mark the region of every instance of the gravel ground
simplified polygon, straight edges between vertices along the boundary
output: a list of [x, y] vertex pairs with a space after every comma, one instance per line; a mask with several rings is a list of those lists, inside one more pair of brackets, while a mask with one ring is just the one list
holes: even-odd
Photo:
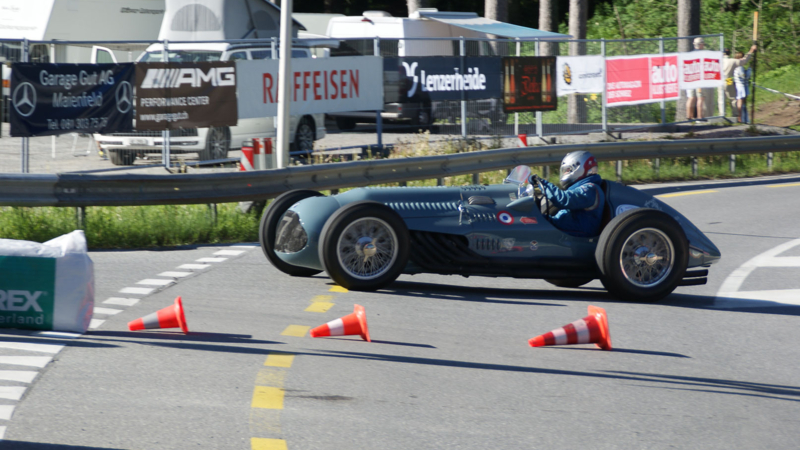
[[[163, 167], [143, 167], [161, 163], [160, 155], [150, 155], [145, 159], [137, 159], [133, 167], [118, 167], [100, 156], [90, 137], [69, 134], [56, 137], [38, 137], [30, 139], [30, 173], [48, 174], [69, 172], [102, 171], [93, 173], [117, 174], [128, 172], [160, 174], [168, 174]], [[611, 136], [600, 133], [592, 133], [585, 135], [547, 136], [556, 143], [560, 144], [615, 141], [620, 140], [652, 140], [667, 139], [748, 137], [748, 125], [722, 127], [705, 124], [673, 126], [669, 131], [653, 132], [633, 132], [615, 133]], [[335, 124], [328, 123], [328, 136], [316, 142], [316, 148], [333, 153], [351, 153], [346, 147], [373, 145], [378, 142], [374, 124], [361, 124], [354, 131], [342, 132], [337, 129]], [[0, 140], [0, 173], [10, 174], [21, 173], [21, 138], [9, 138], [9, 125], [3, 122]], [[426, 136], [408, 127], [387, 125], [382, 136], [383, 144], [411, 143], [426, 139], [432, 142], [440, 140], [459, 139], [458, 135], [440, 134], [435, 126]], [[761, 134], [800, 134], [790, 129], [758, 125]], [[184, 161], [189, 162], [197, 161], [197, 154], [174, 155], [174, 162]], [[189, 172], [228, 171], [236, 168], [191, 168]], [[517, 147], [517, 139], [503, 139], [503, 147]], [[487, 145], [491, 141], [491, 136], [474, 136]], [[234, 150], [229, 153], [230, 158], [240, 158], [240, 151]], [[540, 140], [536, 140], [528, 145], [546, 145]]]

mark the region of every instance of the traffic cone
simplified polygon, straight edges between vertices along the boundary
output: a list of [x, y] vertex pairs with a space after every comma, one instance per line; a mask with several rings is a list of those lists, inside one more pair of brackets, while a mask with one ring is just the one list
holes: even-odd
[[130, 322], [128, 324], [130, 332], [144, 329], [171, 328], [180, 327], [184, 334], [188, 333], [188, 329], [182, 305], [181, 297], [180, 296], [175, 299], [174, 305], [163, 308], [156, 312]]
[[371, 342], [370, 336], [368, 331], [366, 315], [364, 307], [356, 304], [354, 308], [354, 312], [348, 315], [312, 329], [310, 333], [311, 337], [337, 336], [350, 335], [360, 335], [362, 339]]
[[530, 347], [537, 347], [553, 345], [565, 345], [594, 343], [600, 348], [606, 350], [611, 350], [612, 348], [606, 312], [603, 308], [589, 305], [588, 310], [589, 315], [563, 327], [533, 338], [528, 341]]
[[527, 139], [527, 135], [525, 134], [519, 134], [518, 137], [518, 147], [528, 147]]

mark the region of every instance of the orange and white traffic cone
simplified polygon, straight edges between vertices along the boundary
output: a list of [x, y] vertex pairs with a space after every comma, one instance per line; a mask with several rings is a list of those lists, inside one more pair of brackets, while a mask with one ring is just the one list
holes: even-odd
[[599, 348], [606, 350], [611, 350], [612, 348], [606, 312], [603, 308], [589, 305], [588, 310], [589, 315], [563, 327], [533, 338], [528, 341], [530, 347], [537, 347], [555, 345], [565, 345], [595, 343]]
[[527, 139], [527, 135], [525, 134], [519, 134], [518, 137], [518, 147], [528, 147]]
[[371, 342], [371, 340], [368, 329], [366, 315], [364, 307], [356, 304], [353, 313], [312, 329], [310, 333], [311, 337], [339, 336], [348, 335], [360, 335], [362, 339]]
[[175, 303], [156, 312], [130, 322], [128, 325], [130, 331], [135, 331], [145, 329], [172, 328], [180, 327], [184, 334], [188, 333], [188, 329], [182, 305], [181, 297], [180, 296], [175, 299]]
[[242, 154], [240, 160], [239, 171], [254, 171], [254, 150], [253, 146], [244, 146], [240, 149]]

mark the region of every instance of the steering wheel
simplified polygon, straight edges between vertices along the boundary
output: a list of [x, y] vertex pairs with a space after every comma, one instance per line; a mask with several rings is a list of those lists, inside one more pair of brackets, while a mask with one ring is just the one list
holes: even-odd
[[540, 209], [541, 213], [546, 216], [554, 215], [559, 209], [552, 204], [548, 198], [544, 194], [544, 187], [541, 179], [537, 178], [536, 182], [538, 189], [534, 189], [534, 194], [535, 200]]

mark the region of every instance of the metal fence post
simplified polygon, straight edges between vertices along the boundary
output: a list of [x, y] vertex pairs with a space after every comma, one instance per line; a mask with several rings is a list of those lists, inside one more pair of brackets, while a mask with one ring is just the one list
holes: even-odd
[[[29, 156], [30, 150], [28, 137], [23, 137], [21, 140], [21, 173], [29, 173]], [[22, 62], [28, 62], [29, 56], [29, 43], [27, 38], [23, 39], [22, 54]], [[13, 101], [13, 96], [9, 99]]]
[[735, 173], [736, 167], [736, 156], [735, 154], [731, 154], [729, 160], [729, 169], [732, 174]]
[[[535, 111], [536, 128], [536, 132], [539, 138], [543, 140], [543, 129], [542, 118], [543, 116], [541, 111]], [[540, 56], [540, 41], [537, 39], [534, 46], [534, 52], [535, 56]]]
[[[51, 136], [51, 147], [52, 159], [56, 159], [56, 135], [52, 135], [54, 136]], [[50, 63], [53, 64], [56, 62], [55, 53], [55, 46], [52, 42], [49, 46], [50, 54]]]
[[772, 171], [773, 167], [773, 154], [772, 152], [768, 152], [767, 155], [767, 166], [769, 171]]
[[[514, 134], [515, 136], [519, 136], [519, 113], [515, 111], [514, 116]], [[519, 40], [519, 38], [515, 38], [516, 40], [516, 56], [519, 57], [521, 53], [521, 44]]]
[[[461, 91], [461, 128], [462, 138], [466, 139], [467, 135], [466, 112], [466, 106], [465, 93], [463, 89]], [[459, 46], [461, 73], [464, 73], [465, 53], [466, 53], [464, 36], [460, 36], [459, 41]]]
[[698, 171], [698, 162], [697, 157], [692, 156], [692, 176], [693, 178], [697, 178], [699, 174]]
[[[607, 72], [604, 66], [603, 71], [603, 87], [601, 107], [602, 125], [602, 129], [603, 133], [607, 134], [609, 132], [608, 128], [607, 105]], [[606, 43], [604, 37], [601, 41], [601, 55], [603, 58], [603, 62], [605, 66], [606, 50]]]
[[85, 207], [81, 206], [75, 208], [76, 214], [77, 229], [84, 230], [85, 230], [86, 220], [86, 212]]
[[209, 206], [210, 214], [212, 225], [216, 225], [217, 224], [218, 216], [217, 204], [213, 203], [208, 205]]
[[[170, 149], [170, 144], [171, 134], [169, 128], [162, 131], [162, 163], [164, 164], [165, 168], [169, 169], [171, 160]], [[168, 40], [164, 40], [163, 44], [162, 53], [162, 59], [165, 64], [168, 64], [169, 60], [168, 49]]]
[[623, 179], [622, 174], [623, 176], [623, 162], [622, 160], [618, 160], [617, 162], [616, 160], [616, 171], [617, 181], [621, 183]]
[[[665, 124], [666, 122], [666, 111], [665, 104], [666, 106], [665, 100], [662, 99], [660, 102], [661, 124]], [[662, 56], [663, 56], [664, 52], [664, 43], [663, 36], [659, 36], [659, 51]]]
[[[378, 110], [376, 113], [376, 123], [377, 145], [379, 150], [382, 154], [383, 149], [382, 138], [383, 125], [382, 120], [382, 111]], [[380, 38], [376, 37], [374, 40], [374, 54], [377, 58], [381, 56], [380, 49]]]

